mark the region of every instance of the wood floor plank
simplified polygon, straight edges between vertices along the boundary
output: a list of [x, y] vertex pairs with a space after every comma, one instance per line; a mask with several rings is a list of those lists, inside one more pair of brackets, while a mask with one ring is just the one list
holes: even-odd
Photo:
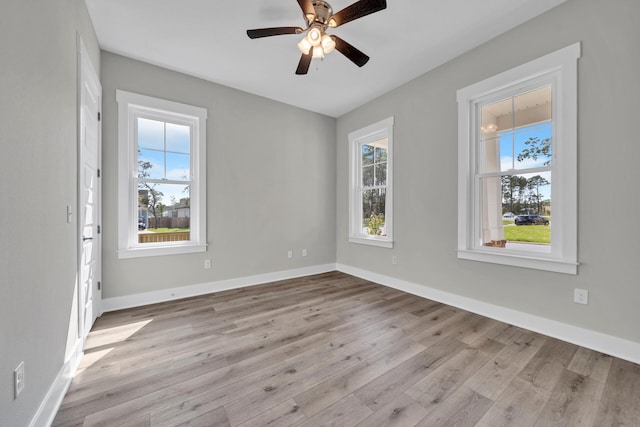
[[289, 399], [274, 407], [238, 425], [238, 427], [258, 427], [281, 426], [305, 425], [307, 423], [305, 414], [300, 409], [298, 405], [291, 399]]
[[154, 427], [201, 427], [231, 427], [231, 426], [224, 410], [225, 409], [221, 407], [216, 409], [195, 417], [183, 423], [175, 423], [175, 419], [165, 424], [154, 424]]
[[548, 337], [546, 341], [538, 352], [529, 362], [519, 374], [519, 377], [524, 379], [530, 382], [537, 387], [541, 387], [549, 391], [553, 390], [560, 376], [568, 366], [577, 351], [578, 347], [572, 344]]
[[442, 336], [449, 336], [466, 343], [470, 344], [491, 330], [500, 322], [472, 313], [462, 311], [449, 318], [441, 321], [437, 324], [417, 335], [413, 338], [427, 347], [436, 341]]
[[545, 342], [546, 338], [538, 334], [531, 332], [525, 332], [519, 335], [508, 344], [487, 363], [483, 366], [468, 380], [467, 384], [470, 388], [486, 397], [495, 401], [504, 391], [513, 380], [534, 356]]
[[416, 425], [422, 427], [431, 427], [436, 426], [440, 427], [453, 426], [459, 427], [470, 426], [475, 426], [477, 422], [481, 419], [494, 402], [465, 386], [459, 388], [445, 400], [440, 402], [430, 410], [429, 414]]
[[598, 412], [594, 422], [594, 426], [631, 426], [640, 424], [640, 365], [614, 358], [603, 393], [603, 397], [598, 406]]
[[526, 331], [521, 328], [509, 324], [503, 323], [499, 323], [491, 330], [484, 335], [488, 338], [506, 345], [510, 342], [517, 336]]
[[535, 425], [537, 427], [568, 426], [579, 426], [583, 427], [594, 426], [595, 418], [604, 387], [603, 383], [583, 376], [566, 369], [561, 375], [547, 403], [543, 409]]
[[360, 401], [372, 409], [376, 410], [386, 405], [406, 390], [425, 377], [465, 348], [464, 344], [450, 337], [445, 337], [441, 341], [394, 368], [357, 390], [354, 394]]
[[295, 425], [299, 427], [312, 426], [333, 426], [337, 427], [348, 426], [355, 426], [372, 414], [372, 411], [364, 405], [356, 398], [352, 395], [348, 395], [322, 411], [302, 422]]
[[405, 394], [401, 393], [391, 400], [382, 405], [373, 413], [357, 425], [361, 427], [375, 426], [377, 427], [396, 426], [401, 427], [414, 426], [428, 414], [427, 410]]
[[333, 377], [297, 395], [293, 398], [302, 408], [308, 416], [312, 416], [353, 392], [390, 369], [400, 364], [424, 350], [425, 347], [410, 340], [404, 340], [396, 345], [368, 359], [362, 361], [353, 367], [337, 374]]
[[550, 398], [551, 392], [535, 385], [517, 376], [500, 397], [477, 423], [476, 427], [493, 427], [497, 426], [506, 427], [523, 427], [534, 426], [543, 408]]
[[488, 339], [483, 339], [476, 346], [465, 348], [435, 370], [427, 375], [407, 390], [406, 394], [430, 411], [436, 410], [460, 388], [501, 350], [504, 345]]
[[569, 370], [604, 383], [607, 379], [613, 361], [613, 357], [595, 351], [583, 348], [579, 348], [568, 367]]
[[639, 426], [640, 366], [455, 308], [338, 272], [331, 272], [108, 313], [98, 319], [86, 342], [85, 355], [55, 418], [52, 426], [228, 426], [403, 425], [443, 426], [452, 425]]

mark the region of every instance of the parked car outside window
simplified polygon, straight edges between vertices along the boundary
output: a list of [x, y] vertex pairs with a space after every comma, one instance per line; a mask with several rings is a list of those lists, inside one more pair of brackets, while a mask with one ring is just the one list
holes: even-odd
[[520, 215], [515, 217], [515, 225], [549, 225], [549, 220], [539, 215]]

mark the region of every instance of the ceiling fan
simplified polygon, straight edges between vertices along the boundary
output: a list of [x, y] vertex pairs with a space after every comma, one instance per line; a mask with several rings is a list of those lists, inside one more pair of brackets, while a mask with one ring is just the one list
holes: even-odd
[[252, 39], [280, 35], [308, 33], [297, 45], [302, 54], [296, 72], [299, 75], [307, 74], [312, 58], [323, 58], [327, 54], [336, 49], [359, 67], [364, 65], [370, 60], [368, 56], [350, 44], [335, 35], [326, 34], [327, 28], [335, 28], [351, 21], [382, 10], [386, 8], [386, 0], [360, 0], [334, 14], [330, 4], [322, 0], [297, 0], [307, 24], [306, 30], [300, 27], [278, 27], [247, 30], [247, 35]]

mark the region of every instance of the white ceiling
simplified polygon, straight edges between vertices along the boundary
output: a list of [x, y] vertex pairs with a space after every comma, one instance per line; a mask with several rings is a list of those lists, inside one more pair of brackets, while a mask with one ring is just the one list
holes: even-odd
[[[316, 112], [337, 117], [371, 100], [565, 1], [557, 0], [387, 0], [387, 9], [328, 31], [339, 36], [372, 58], [362, 69], [357, 67], [335, 50], [323, 60], [313, 60], [308, 74], [302, 77], [294, 74], [301, 55], [296, 46], [302, 35], [286, 35], [250, 40], [245, 33], [247, 29], [283, 26], [305, 26], [301, 10], [294, 0], [85, 0], [102, 49]], [[334, 14], [356, 0], [331, 0]]]

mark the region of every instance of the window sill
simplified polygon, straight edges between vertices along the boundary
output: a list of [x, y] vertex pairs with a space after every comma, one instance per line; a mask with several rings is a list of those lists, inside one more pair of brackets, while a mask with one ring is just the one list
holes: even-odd
[[207, 244], [181, 244], [183, 245], [169, 246], [141, 247], [118, 250], [117, 253], [119, 259], [123, 259], [147, 257], [184, 254], [206, 252], [207, 248]]
[[393, 248], [393, 240], [383, 240], [378, 238], [370, 237], [361, 237], [349, 236], [349, 242], [352, 243], [362, 244], [381, 247], [388, 248]]
[[468, 260], [485, 262], [497, 264], [542, 270], [567, 274], [577, 275], [577, 271], [578, 263], [574, 261], [561, 260], [546, 258], [540, 258], [529, 256], [518, 255], [507, 253], [492, 253], [480, 251], [466, 250], [458, 250], [458, 258]]

